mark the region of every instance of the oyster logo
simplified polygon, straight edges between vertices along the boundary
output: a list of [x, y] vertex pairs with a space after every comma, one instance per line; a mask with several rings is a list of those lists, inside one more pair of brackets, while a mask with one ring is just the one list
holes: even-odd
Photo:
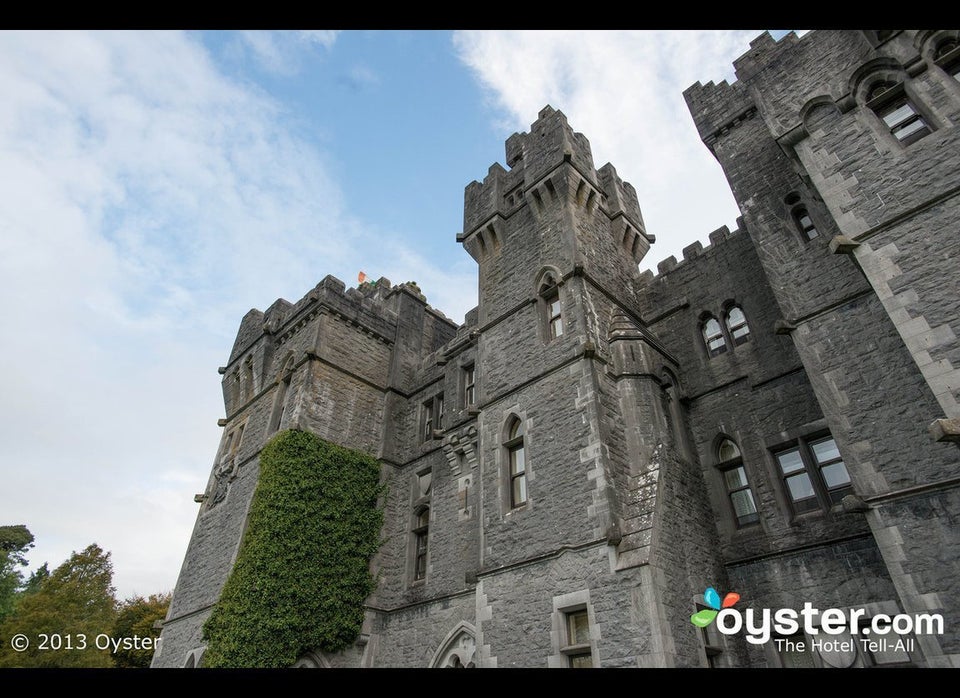
[[712, 587], [708, 587], [704, 594], [704, 599], [709, 608], [701, 610], [691, 616], [691, 622], [698, 627], [703, 628], [711, 624], [717, 616], [721, 609], [726, 609], [731, 607], [740, 600], [740, 595], [734, 592], [730, 592], [725, 595], [721, 604], [719, 593]]

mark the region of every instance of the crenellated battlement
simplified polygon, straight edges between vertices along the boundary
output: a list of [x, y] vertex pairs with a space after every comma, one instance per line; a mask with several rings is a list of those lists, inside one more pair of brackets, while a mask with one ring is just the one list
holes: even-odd
[[492, 165], [482, 183], [474, 181], [465, 188], [464, 229], [456, 238], [479, 264], [498, 255], [504, 244], [507, 233], [507, 222], [520, 208], [527, 207], [537, 225], [549, 221], [562, 210], [578, 211], [578, 215], [591, 217], [600, 212], [609, 220], [609, 230], [615, 244], [638, 265], [655, 238], [646, 231], [635, 189], [619, 177], [613, 165], [608, 163], [598, 170], [594, 166], [590, 144], [584, 135], [572, 129], [563, 113], [547, 105], [540, 112], [530, 131], [512, 134], [504, 143], [508, 171], [497, 163]]
[[741, 81], [748, 80], [759, 71], [768, 69], [780, 59], [784, 52], [792, 48], [800, 40], [795, 32], [788, 33], [779, 40], [775, 40], [767, 30], [750, 42], [750, 49], [741, 56], [733, 61], [736, 77]]
[[732, 239], [739, 240], [741, 235], [746, 235], [742, 217], [738, 217], [737, 222], [738, 227], [732, 231], [725, 225], [711, 232], [708, 237], [710, 242], [705, 246], [698, 240], [683, 248], [681, 260], [672, 255], [660, 261], [657, 265], [657, 273], [647, 269], [641, 276], [642, 280], [646, 283], [652, 282], [672, 272], [677, 269], [684, 268], [695, 260], [705, 257]]
[[702, 140], [713, 153], [713, 143], [722, 131], [735, 125], [756, 111], [755, 105], [745, 84], [739, 81], [730, 84], [725, 80], [717, 84], [710, 81], [704, 85], [698, 82], [685, 90], [683, 94]]
[[426, 311], [456, 329], [457, 324], [429, 305], [419, 288], [413, 281], [393, 286], [389, 279], [383, 277], [373, 282], [365, 282], [348, 289], [343, 281], [332, 275], [328, 275], [294, 304], [282, 298], [276, 300], [265, 313], [257, 309], [251, 309], [242, 320], [227, 367], [248, 353], [250, 347], [266, 335], [272, 336], [278, 345], [282, 345], [323, 307], [340, 317], [362, 327], [373, 336], [380, 337], [383, 341], [392, 342], [395, 332], [400, 294], [408, 295], [423, 305]]
[[505, 157], [510, 170], [505, 170], [498, 162], [492, 165], [482, 183], [474, 181], [465, 188], [464, 225], [458, 240], [462, 242], [480, 227], [498, 215], [505, 218], [527, 201], [543, 178], [564, 162], [569, 162], [589, 181], [596, 187], [597, 176], [589, 143], [586, 137], [572, 129], [563, 113], [547, 105], [540, 112], [538, 118], [531, 126], [530, 132], [513, 133], [505, 143]]

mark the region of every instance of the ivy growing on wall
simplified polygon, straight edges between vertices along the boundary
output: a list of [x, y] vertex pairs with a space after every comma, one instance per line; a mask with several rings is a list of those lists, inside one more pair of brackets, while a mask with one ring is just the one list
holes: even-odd
[[364, 453], [334, 445], [309, 432], [287, 430], [274, 436], [261, 451], [259, 481], [252, 500], [248, 524], [235, 564], [217, 605], [202, 629], [208, 645], [202, 664], [209, 667], [289, 667], [308, 650], [336, 652], [348, 647], [358, 636], [363, 618], [363, 602], [375, 587], [368, 563], [379, 547], [383, 513], [377, 502], [383, 491], [378, 460]]

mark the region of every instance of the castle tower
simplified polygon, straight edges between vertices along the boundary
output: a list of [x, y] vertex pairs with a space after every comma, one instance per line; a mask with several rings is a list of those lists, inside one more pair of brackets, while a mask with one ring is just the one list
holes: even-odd
[[[783, 491], [781, 505], [794, 522], [782, 540], [785, 547], [798, 543], [805, 528], [823, 543], [819, 570], [851, 531], [838, 528], [844, 508], [853, 531], [865, 519], [883, 561], [878, 569], [870, 552], [874, 581], [889, 576], [892, 584], [851, 579], [837, 605], [869, 604], [869, 613], [942, 613], [948, 635], [919, 634], [913, 655], [863, 661], [899, 661], [931, 666], [958, 666], [960, 652], [955, 630], [960, 622], [960, 542], [950, 521], [960, 502], [958, 436], [960, 384], [960, 290], [956, 238], [960, 215], [958, 156], [960, 152], [960, 84], [957, 80], [957, 31], [816, 31], [800, 38], [790, 33], [778, 42], [764, 33], [735, 64], [737, 82], [693, 86], [684, 93], [702, 139], [723, 167], [780, 309], [777, 330], [792, 339], [847, 471], [832, 483], [811, 470], [816, 498]], [[767, 590], [759, 601], [770, 607], [789, 604], [790, 592], [770, 583], [775, 563], [750, 565], [751, 580]], [[833, 485], [850, 492], [844, 507], [824, 496]], [[783, 432], [779, 440], [803, 447], [803, 434]], [[771, 461], [776, 478], [789, 477], [784, 464]]]
[[[479, 467], [482, 527], [477, 588], [480, 661], [485, 666], [538, 666], [546, 656], [548, 666], [570, 666], [568, 627], [575, 617], [591, 637], [579, 660], [610, 666], [671, 665], [697, 662], [697, 634], [689, 622], [690, 599], [707, 579], [718, 579], [710, 520], [681, 524], [675, 510], [686, 506], [706, 510], [702, 486], [680, 493], [680, 480], [700, 481], [698, 466], [679, 454], [678, 430], [671, 429], [669, 374], [677, 371], [676, 361], [644, 326], [637, 294], [642, 280], [637, 266], [653, 239], [645, 230], [634, 188], [620, 179], [610, 163], [596, 170], [587, 139], [570, 127], [564, 114], [547, 106], [528, 132], [515, 134], [506, 141], [507, 170], [493, 164], [483, 183], [473, 182], [465, 191], [464, 231], [458, 238], [480, 266], [477, 343], [479, 398]], [[692, 579], [673, 555], [688, 546], [702, 562], [702, 579]], [[517, 627], [531, 627], [528, 643], [513, 641]], [[516, 589], [530, 589], [530, 598], [516, 604]], [[623, 612], [636, 620], [624, 626]]]

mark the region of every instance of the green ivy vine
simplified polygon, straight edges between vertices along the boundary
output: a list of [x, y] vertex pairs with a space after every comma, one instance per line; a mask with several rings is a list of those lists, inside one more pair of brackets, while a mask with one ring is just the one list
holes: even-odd
[[385, 488], [380, 483], [379, 461], [366, 453], [337, 446], [309, 432], [289, 430], [275, 435], [261, 451], [259, 481], [252, 500], [248, 524], [235, 564], [216, 607], [202, 629], [208, 645], [202, 664], [209, 667], [289, 667], [307, 651], [337, 652], [351, 645], [359, 634], [364, 615], [363, 602], [376, 586], [368, 565], [379, 546], [384, 514], [377, 504]]

